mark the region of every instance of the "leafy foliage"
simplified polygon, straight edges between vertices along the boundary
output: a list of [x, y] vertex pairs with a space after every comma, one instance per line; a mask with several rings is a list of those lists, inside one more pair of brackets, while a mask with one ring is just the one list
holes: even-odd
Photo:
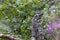
[[[42, 25], [44, 25], [47, 26], [49, 20], [48, 19], [49, 18], [49, 7], [50, 7], [50, 4], [48, 2], [51, 2], [47, 0], [47, 1], [46, 0], [2, 0], [0, 1], [0, 20], [2, 24], [6, 25], [6, 27], [8, 28], [7, 30], [5, 29], [5, 30], [2, 30], [3, 32], [2, 33], [5, 32], [5, 30], [6, 30], [6, 34], [8, 34], [8, 33], [13, 33], [13, 34], [21, 35], [25, 40], [28, 40], [29, 39], [30, 40], [31, 37], [31, 29], [30, 29], [30, 26], [31, 26], [31, 20], [35, 14], [36, 11], [41, 11], [43, 13], [43, 16], [41, 17], [41, 20], [43, 23]], [[58, 7], [59, 5], [57, 5]], [[56, 1], [59, 2], [59, 1]], [[53, 4], [56, 5], [56, 4]], [[2, 26], [5, 27], [5, 26]], [[53, 0], [54, 1], [54, 0]], [[55, 3], [56, 3], [56, 2]], [[48, 20], [48, 21], [47, 21]], [[44, 22], [43, 21], [44, 21]]]

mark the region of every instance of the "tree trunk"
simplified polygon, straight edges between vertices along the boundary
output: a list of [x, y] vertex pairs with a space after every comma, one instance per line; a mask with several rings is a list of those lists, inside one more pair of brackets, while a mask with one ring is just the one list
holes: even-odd
[[31, 26], [32, 36], [34, 40], [41, 40], [41, 38], [40, 33], [38, 29], [40, 26], [39, 27], [40, 23], [39, 25], [38, 21], [41, 17], [42, 15], [40, 12], [38, 13], [33, 17]]

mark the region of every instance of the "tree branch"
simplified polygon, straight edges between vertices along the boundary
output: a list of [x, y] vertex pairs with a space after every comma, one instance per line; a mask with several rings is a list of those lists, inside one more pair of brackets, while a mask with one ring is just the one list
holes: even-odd
[[2, 34], [0, 34], [0, 38], [6, 38], [10, 40], [17, 40], [15, 38], [8, 35]]

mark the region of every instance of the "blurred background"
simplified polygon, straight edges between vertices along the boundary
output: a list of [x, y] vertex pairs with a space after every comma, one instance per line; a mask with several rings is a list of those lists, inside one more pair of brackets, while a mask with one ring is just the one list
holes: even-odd
[[[53, 24], [55, 25], [51, 24], [53, 23], [55, 23], [57, 20], [58, 19], [60, 24], [60, 20], [59, 21], [60, 16], [60, 0], [0, 0], [0, 34], [3, 34], [13, 36], [15, 38], [17, 38], [17, 40], [34, 40], [35, 37], [35, 40], [58, 40], [60, 39], [56, 37], [57, 35], [53, 33], [59, 33], [59, 31], [60, 25], [58, 29], [57, 27], [58, 30], [54, 30], [56, 29], [55, 26], [57, 24]], [[0, 40], [7, 40], [9, 39], [0, 38]], [[52, 26], [51, 25], [55, 28], [51, 29], [53, 28], [48, 28]], [[37, 35], [37, 34], [39, 34], [38, 38]], [[49, 23], [51, 22], [52, 22], [52, 23]], [[34, 28], [35, 26], [35, 30]], [[37, 30], [39, 31], [36, 31]], [[56, 38], [58, 39], [55, 39]]]

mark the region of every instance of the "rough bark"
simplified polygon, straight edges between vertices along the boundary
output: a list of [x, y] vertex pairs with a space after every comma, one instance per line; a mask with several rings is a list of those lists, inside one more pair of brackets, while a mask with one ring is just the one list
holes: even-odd
[[33, 17], [32, 22], [32, 28], [31, 26], [32, 32], [32, 37], [36, 39], [34, 40], [41, 40], [40, 33], [38, 29], [38, 19], [40, 19], [42, 15], [42, 13], [38, 12], [40, 13], [38, 13]]

